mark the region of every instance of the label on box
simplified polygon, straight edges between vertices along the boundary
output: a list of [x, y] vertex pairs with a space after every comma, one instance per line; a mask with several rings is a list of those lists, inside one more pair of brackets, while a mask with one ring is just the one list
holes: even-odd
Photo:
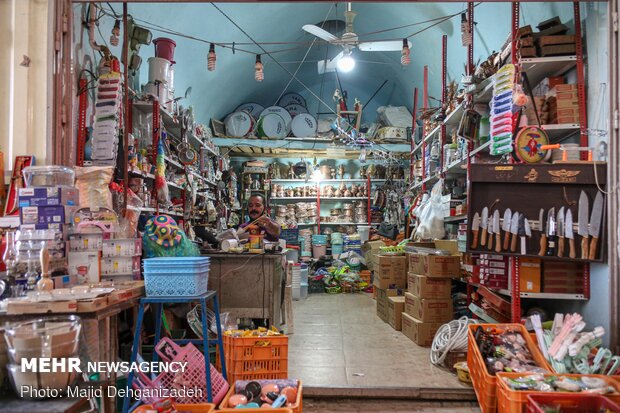
[[41, 187], [19, 188], [18, 194], [19, 194], [19, 207], [40, 206], [56, 206], [60, 205], [75, 206], [79, 205], [79, 193], [78, 188], [57, 186], [55, 187]]
[[[64, 206], [60, 205], [58, 206], [32, 206], [20, 208], [20, 219], [22, 224], [34, 224], [35, 226], [52, 224], [60, 227], [63, 224], [70, 223], [70, 220], [77, 207], [73, 206]], [[44, 228], [36, 228], [40, 230]]]
[[447, 278], [438, 278], [428, 277], [411, 273], [408, 274], [408, 292], [422, 298], [449, 298], [451, 294], [451, 279]]
[[407, 292], [405, 295], [405, 311], [406, 313], [423, 322], [434, 322], [443, 323], [453, 319], [453, 308], [452, 299], [424, 299], [417, 297], [412, 294]]
[[102, 234], [74, 234], [70, 236], [69, 247], [69, 251], [101, 251], [103, 244], [103, 238]]
[[70, 275], [75, 275], [79, 284], [92, 283], [99, 282], [101, 273], [100, 268], [100, 255], [99, 251], [88, 251], [82, 252], [70, 251], [68, 254], [68, 271]]

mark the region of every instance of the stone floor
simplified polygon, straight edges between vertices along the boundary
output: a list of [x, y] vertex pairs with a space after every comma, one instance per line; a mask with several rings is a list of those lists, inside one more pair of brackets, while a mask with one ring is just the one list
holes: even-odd
[[407, 413], [411, 412], [422, 413], [479, 413], [480, 409], [473, 404], [460, 402], [438, 402], [434, 403], [397, 400], [381, 400], [321, 399], [304, 398], [303, 409], [304, 413], [367, 413]]
[[[307, 299], [294, 302], [294, 331], [289, 340], [289, 376], [302, 379], [304, 386], [325, 388], [358, 389], [357, 394], [362, 397], [367, 396], [362, 389], [375, 390], [375, 395], [380, 396], [377, 388], [422, 389], [434, 399], [443, 400], [442, 392], [454, 392], [467, 396], [465, 400], [472, 400], [473, 392], [470, 387], [460, 383], [452, 373], [432, 365], [429, 359], [430, 350], [418, 346], [400, 332], [395, 330], [376, 316], [375, 300], [365, 294], [310, 294]], [[417, 398], [409, 392], [406, 398]]]

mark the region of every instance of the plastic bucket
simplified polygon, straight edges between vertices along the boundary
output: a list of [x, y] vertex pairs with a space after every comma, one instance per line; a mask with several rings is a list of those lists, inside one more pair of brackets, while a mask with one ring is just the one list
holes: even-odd
[[165, 59], [157, 57], [152, 57], [148, 59], [149, 71], [149, 82], [160, 82], [166, 84], [169, 80], [170, 62]]
[[363, 243], [367, 241], [368, 241], [369, 238], [370, 226], [360, 225], [358, 227], [358, 231], [360, 238], [360, 242]]
[[316, 244], [312, 246], [313, 250], [313, 258], [317, 259], [321, 257], [322, 256], [326, 255], [327, 250], [327, 246], [324, 244]]
[[299, 250], [295, 248], [287, 248], [285, 253], [287, 261], [291, 261], [295, 263], [297, 263], [299, 260]]
[[343, 253], [343, 244], [332, 244], [332, 255], [336, 256], [339, 255]]
[[155, 47], [155, 56], [161, 58], [165, 59], [174, 64], [174, 54], [176, 43], [172, 39], [166, 38], [158, 38], [153, 40]]

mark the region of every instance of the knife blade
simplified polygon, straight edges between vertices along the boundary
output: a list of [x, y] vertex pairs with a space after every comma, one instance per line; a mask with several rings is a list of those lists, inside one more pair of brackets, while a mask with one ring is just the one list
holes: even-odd
[[526, 236], [525, 231], [525, 218], [524, 214], [519, 214], [518, 221], [518, 234], [520, 238], [520, 245], [521, 249], [520, 251], [523, 256], [525, 253], [526, 248], [525, 237]]
[[499, 210], [495, 210], [493, 217], [493, 226], [494, 226], [493, 230], [495, 234], [495, 244], [496, 242], [495, 251], [499, 254], [502, 250], [501, 236], [500, 225], [500, 215]]
[[539, 256], [544, 256], [546, 252], [547, 244], [547, 235], [545, 229], [544, 210], [542, 207], [539, 212], [539, 222], [541, 234], [540, 243], [540, 249], [538, 253]]
[[556, 221], [555, 206], [548, 210], [546, 230], [548, 241], [547, 251], [545, 255], [549, 256], [553, 256], [556, 254], [557, 242], [557, 230]]
[[527, 238], [529, 238], [533, 235], [532, 234], [528, 218], [524, 218], [524, 224], [525, 236], [526, 238], [522, 238], [521, 243], [521, 254], [523, 255], [527, 254], [527, 246], [526, 241], [527, 243]]
[[487, 226], [488, 239], [487, 246], [488, 250], [492, 250], [493, 248], [493, 236], [495, 228], [494, 226], [493, 219], [493, 214], [490, 214], [489, 218], [488, 219], [488, 228]]
[[578, 234], [582, 237], [581, 244], [581, 259], [587, 259], [589, 255], [588, 252], [588, 243], [589, 233], [588, 229], [589, 221], [589, 203], [588, 198], [585, 192], [581, 191], [579, 200], [578, 221]]
[[503, 242], [502, 249], [507, 251], [509, 250], [510, 238], [510, 228], [512, 213], [510, 208], [507, 208], [504, 213], [502, 225], [502, 229], [504, 232], [504, 238]]
[[571, 208], [567, 208], [565, 216], [565, 221], [564, 225], [565, 229], [565, 236], [569, 241], [569, 258], [575, 259], [576, 257], [575, 244], [573, 230], [573, 220]]
[[519, 214], [516, 210], [512, 215], [512, 217], [510, 225], [510, 232], [512, 235], [511, 240], [510, 251], [512, 252], [516, 252], [517, 245], [518, 227]]
[[472, 222], [471, 228], [472, 236], [471, 248], [473, 249], [477, 248], [478, 244], [478, 237], [480, 225], [480, 217], [478, 213], [476, 212], [473, 217]]
[[557, 247], [558, 251], [558, 257], [564, 257], [564, 236], [565, 232], [564, 230], [565, 216], [564, 207], [561, 207], [558, 212], [556, 217], [557, 223], [557, 229], [558, 243]]
[[481, 221], [480, 222], [480, 226], [482, 230], [480, 241], [482, 246], [486, 245], [487, 241], [488, 218], [488, 207], [484, 207], [482, 211]]
[[603, 197], [601, 192], [597, 192], [592, 208], [591, 216], [589, 226], [589, 234], [591, 238], [589, 249], [589, 259], [594, 260], [596, 256], [597, 245], [599, 234], [603, 210]]

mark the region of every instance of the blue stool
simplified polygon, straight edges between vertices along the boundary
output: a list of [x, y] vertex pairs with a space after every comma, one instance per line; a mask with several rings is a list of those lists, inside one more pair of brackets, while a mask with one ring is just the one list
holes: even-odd
[[[138, 315], [136, 323], [130, 363], [136, 362], [138, 352], [141, 342], [141, 332], [144, 315], [145, 306], [150, 303], [153, 307], [155, 312], [155, 331], [154, 342], [156, 345], [161, 337], [161, 326], [162, 320], [163, 304], [178, 303], [193, 303], [198, 302], [201, 306], [201, 318], [203, 335], [203, 339], [193, 339], [173, 340], [178, 344], [202, 344], [205, 361], [205, 370], [208, 401], [213, 402], [210, 369], [209, 344], [215, 344], [219, 346], [219, 354], [222, 366], [222, 374], [225, 380], [227, 378], [223, 344], [218, 299], [215, 291], [210, 291], [200, 296], [176, 297], [145, 297], [140, 299]], [[213, 299], [213, 307], [217, 329], [217, 339], [208, 339], [207, 312], [207, 303]], [[128, 413], [130, 409], [131, 398], [128, 391], [123, 404], [123, 413]], [[127, 389], [131, 389], [133, 384], [134, 373], [132, 370], [128, 376], [127, 385]], [[158, 354], [154, 350], [153, 355], [153, 361], [158, 361]], [[131, 406], [131, 411], [142, 403], [139, 401]]]

